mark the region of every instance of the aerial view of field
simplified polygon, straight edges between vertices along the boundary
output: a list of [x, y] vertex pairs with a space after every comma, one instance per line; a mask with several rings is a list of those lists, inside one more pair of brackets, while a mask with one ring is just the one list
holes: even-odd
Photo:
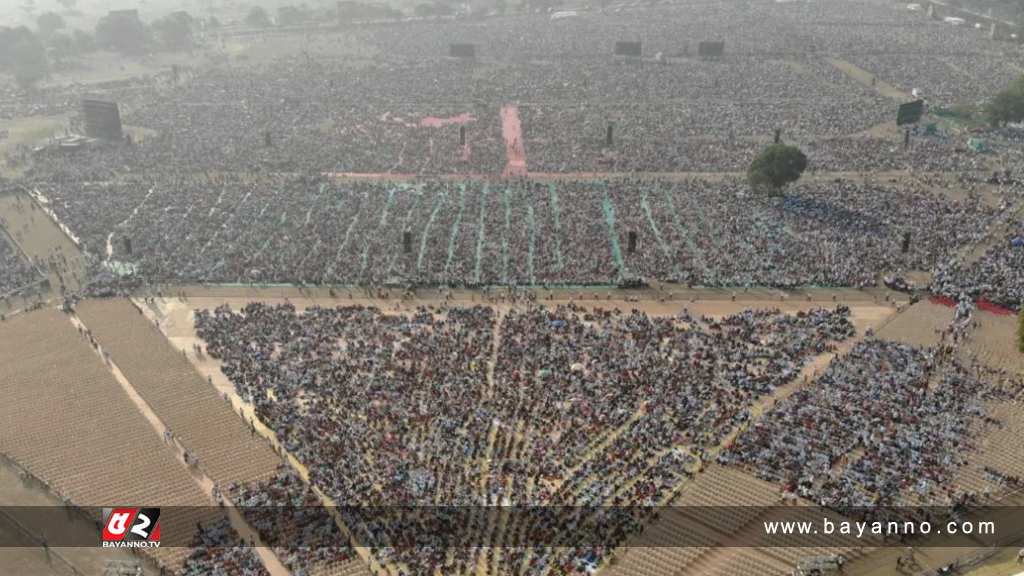
[[29, 2], [0, 10], [0, 555], [0, 575], [589, 576], [1023, 575], [1024, 557], [1024, 50], [1013, 9], [993, 0], [960, 3], [816, 0], [405, 3]]

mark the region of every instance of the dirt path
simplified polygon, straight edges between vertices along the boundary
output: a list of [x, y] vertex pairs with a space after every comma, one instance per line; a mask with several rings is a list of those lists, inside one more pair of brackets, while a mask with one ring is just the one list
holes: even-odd
[[912, 95], [903, 91], [900, 89], [879, 79], [873, 74], [848, 61], [836, 58], [826, 58], [827, 61], [838, 70], [853, 80], [863, 85], [873, 89], [881, 96], [902, 102], [910, 100]]

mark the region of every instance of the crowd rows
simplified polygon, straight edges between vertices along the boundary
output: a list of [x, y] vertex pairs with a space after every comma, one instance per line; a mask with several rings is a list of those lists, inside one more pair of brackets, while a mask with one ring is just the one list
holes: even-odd
[[[342, 506], [446, 506], [546, 505], [523, 530], [530, 532], [524, 545], [504, 552], [500, 562], [535, 574], [555, 565], [568, 569], [618, 543], [636, 528], [637, 518], [609, 519], [601, 540], [565, 553], [552, 550], [571, 521], [558, 515], [562, 505], [574, 515], [587, 506], [657, 504], [672, 496], [700, 456], [750, 416], [749, 407], [758, 397], [796, 378], [804, 362], [854, 333], [846, 309], [816, 310], [791, 316], [773, 312], [746, 312], [719, 320], [692, 317], [656, 318], [637, 311], [589, 310], [574, 306], [517, 308], [499, 319], [492, 308], [422, 307], [406, 312], [359, 307], [295, 309], [291, 304], [272, 306], [253, 303], [236, 312], [226, 307], [196, 312], [197, 330], [242, 397], [254, 403], [257, 415], [309, 470], [310, 481]], [[384, 518], [377, 513], [352, 514], [347, 519], [355, 541], [373, 543], [378, 559], [416, 573], [432, 573], [434, 567], [467, 567], [476, 562], [477, 547], [446, 547], [450, 534]], [[478, 544], [495, 541], [485, 514], [473, 524]], [[515, 546], [518, 531], [505, 531], [505, 545]]]
[[250, 484], [234, 484], [228, 487], [228, 495], [232, 501], [242, 512], [248, 522], [260, 535], [262, 541], [273, 548], [278, 557], [293, 576], [309, 576], [356, 557], [355, 553], [333, 519], [310, 488], [292, 468], [282, 464], [273, 477]]
[[869, 339], [833, 363], [816, 382], [781, 401], [736, 439], [735, 443], [719, 460], [753, 469], [760, 477], [780, 483], [785, 491], [840, 510], [875, 506], [954, 505], [966, 496], [954, 482], [959, 468], [967, 464], [973, 450], [978, 449], [977, 427], [987, 416], [984, 402], [1018, 392], [1020, 385], [984, 367], [964, 364], [954, 359], [945, 346], [934, 349], [920, 349], [905, 344]]
[[710, 286], [874, 286], [883, 274], [930, 270], [982, 236], [999, 213], [975, 194], [954, 202], [920, 184], [871, 184], [849, 180], [815, 181], [793, 187], [783, 199], [750, 193], [745, 183], [737, 179], [672, 181], [640, 178], [591, 181], [422, 182], [405, 184], [352, 181], [332, 183], [318, 178], [205, 176], [130, 177], [115, 183], [50, 184], [38, 187], [58, 217], [71, 229], [98, 266], [133, 272], [147, 283], [232, 283], [478, 285], [610, 284], [634, 278]]
[[[958, 29], [875, 2], [828, 3], [818, 7], [796, 2], [788, 5], [678, 4], [617, 12], [591, 11], [558, 22], [536, 15], [466, 21], [415, 22], [307, 35], [301, 48], [259, 65], [219, 63], [173, 79], [167, 71], [157, 77], [90, 87], [91, 91], [121, 103], [124, 122], [157, 131], [132, 151], [108, 151], [121, 167], [243, 171], [447, 173], [501, 174], [508, 157], [499, 110], [505, 104], [518, 104], [524, 130], [518, 143], [524, 147], [533, 171], [728, 171], [745, 169], [752, 155], [781, 130], [783, 139], [807, 147], [817, 169], [871, 170], [901, 168], [954, 170], [969, 166], [978, 158], [943, 136], [927, 137], [905, 151], [898, 139], [848, 138], [894, 118], [896, 101], [880, 94], [873, 82], [853, 80], [840, 70], [845, 57], [909, 94], [915, 88], [936, 105], [973, 104], [996, 92], [1021, 72], [1007, 62], [1019, 57], [1019, 48], [966, 27]], [[23, 99], [33, 105], [17, 114], [51, 110], [51, 100], [73, 111], [83, 88], [49, 88]], [[636, 61], [612, 58], [611, 46], [620, 39], [641, 39], [647, 57]], [[477, 42], [479, 57], [472, 63], [445, 58], [450, 41]], [[715, 38], [726, 41], [726, 56], [711, 60], [697, 57], [696, 43]], [[611, 144], [605, 137], [609, 123], [615, 126]], [[466, 145], [460, 142], [459, 127], [466, 127]]]
[[251, 543], [244, 542], [225, 516], [219, 520], [211, 523], [197, 525], [193, 540], [190, 545], [193, 550], [180, 569], [176, 572], [178, 576], [266, 576], [270, 575], [257, 555]]
[[932, 291], [951, 297], [965, 294], [975, 298], [983, 298], [1000, 305], [1013, 308], [1019, 307], [1024, 300], [1024, 223], [1017, 222], [1008, 234], [997, 237], [994, 243], [975, 261], [969, 264], [954, 260], [949, 264], [938, 268], [932, 279]]
[[[39, 280], [39, 275], [35, 268], [24, 257], [21, 252], [1, 230], [0, 232], [0, 297], [12, 292], [23, 288]], [[0, 220], [0, 227], [5, 224]]]

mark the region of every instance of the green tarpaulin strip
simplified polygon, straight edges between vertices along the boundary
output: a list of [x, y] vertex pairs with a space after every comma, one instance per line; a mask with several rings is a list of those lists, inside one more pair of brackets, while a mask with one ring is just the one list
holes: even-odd
[[509, 197], [509, 189], [505, 188], [503, 195], [503, 199], [505, 211], [505, 221], [504, 234], [502, 238], [502, 282], [505, 286], [509, 284], [509, 263], [510, 257], [509, 236], [511, 228], [511, 209]]
[[481, 273], [481, 263], [483, 246], [485, 239], [485, 221], [487, 198], [489, 191], [489, 185], [485, 184], [481, 194], [480, 209], [478, 223], [478, 234], [475, 257], [474, 276], [475, 283], [479, 284]]
[[453, 259], [455, 246], [457, 241], [462, 220], [465, 208], [466, 198], [466, 188], [465, 184], [459, 184], [459, 192], [460, 198], [459, 209], [451, 230], [449, 237], [447, 256], [444, 271], [446, 279], [448, 275], [451, 263]]
[[536, 224], [533, 205], [532, 203], [527, 205], [527, 220], [530, 232], [529, 236], [527, 265], [528, 271], [529, 281], [532, 286], [536, 284], [534, 268], [534, 256], [536, 232]]
[[611, 245], [612, 255], [618, 269], [618, 276], [617, 281], [621, 280], [623, 276], [627, 273], [627, 269], [622, 254], [618, 236], [615, 230], [615, 216], [614, 207], [607, 193], [605, 189], [602, 208], [608, 229], [609, 238]]
[[416, 268], [418, 273], [422, 271], [423, 266], [423, 262], [426, 246], [430, 231], [442, 206], [446, 203], [448, 195], [447, 188], [443, 192], [439, 193], [435, 200], [433, 209], [423, 232], [421, 239], [421, 244], [418, 255]]
[[[391, 188], [388, 192], [388, 197], [379, 220], [377, 230], [381, 230], [387, 225], [389, 213], [395, 199], [395, 194], [396, 188]], [[372, 237], [368, 237], [365, 241], [363, 249], [360, 258], [361, 259], [359, 277], [360, 281], [363, 280], [368, 263], [368, 253]]]

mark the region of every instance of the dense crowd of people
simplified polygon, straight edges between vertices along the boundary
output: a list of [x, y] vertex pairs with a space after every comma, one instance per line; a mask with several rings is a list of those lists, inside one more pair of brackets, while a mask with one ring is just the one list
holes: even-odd
[[56, 214], [79, 239], [99, 270], [129, 272], [147, 283], [275, 283], [349, 285], [519, 285], [612, 284], [635, 278], [708, 286], [874, 286], [887, 274], [931, 269], [982, 237], [1000, 213], [976, 194], [953, 202], [922, 185], [871, 183], [849, 180], [815, 181], [793, 187], [782, 199], [751, 193], [745, 182], [736, 179], [675, 181], [649, 178], [548, 182], [530, 180], [387, 183], [284, 176], [247, 177], [213, 174], [206, 176], [131, 177], [115, 183], [51, 184], [37, 187]]
[[[736, 177], [664, 182], [647, 175], [589, 182], [516, 180], [418, 181], [406, 184], [330, 180], [326, 173], [462, 174], [498, 177], [510, 162], [510, 150], [523, 151], [530, 172], [740, 172], [775, 135], [801, 146], [810, 158], [809, 171], [931, 171], [957, 174], [1021, 166], [1019, 147], [1006, 129], [985, 136], [998, 154], [982, 155], [938, 129], [915, 128], [908, 144], [871, 130], [892, 118], [896, 102], [875, 84], [880, 79], [908, 92], [915, 87], [940, 107], [979, 98], [1019, 73], [1005, 59], [1020, 47], [882, 3], [607, 6], [555, 21], [541, 13], [495, 18], [380, 24], [308, 33], [278, 56], [251, 64], [224, 58], [208, 66], [94, 87], [101, 96], [120, 102], [124, 123], [149, 130], [140, 143], [33, 155], [27, 179], [91, 254], [93, 289], [108, 294], [120, 284], [225, 283], [484, 285], [610, 284], [639, 278], [708, 286], [872, 286], [887, 274], [939, 271], [943, 291], [982, 291], [977, 276], [994, 267], [1009, 271], [992, 291], [997, 299], [1015, 305], [1020, 288], [1004, 251], [986, 258], [970, 272], [942, 274], [963, 248], [982, 239], [997, 212], [973, 195], [956, 203], [911, 180], [877, 183], [817, 179], [791, 189], [784, 199], [760, 198]], [[611, 57], [611, 45], [620, 38], [641, 39], [645, 58]], [[478, 57], [470, 63], [445, 56], [453, 39], [477, 44]], [[38, 101], [73, 103], [83, 88], [46, 87]], [[696, 53], [699, 40], [716, 37], [726, 40], [725, 56], [707, 59]], [[515, 104], [523, 132], [507, 135], [500, 109]], [[848, 61], [869, 71], [864, 79], [849, 71]]]
[[193, 550], [180, 569], [176, 571], [177, 576], [271, 576], [257, 555], [252, 544], [244, 542], [225, 516], [219, 520], [197, 525], [190, 546]]
[[974, 262], [966, 264], [954, 260], [949, 264], [938, 268], [932, 280], [932, 290], [937, 293], [952, 297], [966, 294], [974, 298], [982, 298], [999, 305], [1017, 309], [1024, 301], [1024, 223], [1016, 222], [1009, 234], [1000, 237]]
[[293, 576], [311, 576], [355, 557], [354, 551], [316, 495], [291, 467], [282, 464], [273, 477], [249, 484], [234, 484], [228, 487], [227, 495], [259, 534], [262, 541], [273, 548], [278, 557]]
[[[869, 339], [835, 361], [817, 381], [782, 401], [738, 437], [734, 445], [719, 457], [721, 462], [745, 466], [764, 478], [781, 484], [783, 493], [800, 496], [835, 509], [862, 509], [877, 506], [952, 506], [979, 495], [965, 493], [953, 482], [960, 467], [966, 465], [977, 444], [979, 424], [987, 419], [986, 401], [1016, 397], [1021, 391], [1021, 383], [985, 367], [956, 360], [947, 345], [925, 349], [888, 341]], [[962, 316], [969, 321], [970, 312], [959, 309], [950, 330], [956, 331]]]
[[[89, 91], [119, 102], [125, 124], [146, 130], [142, 140], [69, 152], [14, 150], [8, 162], [26, 164], [26, 187], [68, 230], [89, 258], [93, 293], [111, 293], [128, 286], [196, 283], [478, 286], [600, 285], [652, 280], [716, 287], [876, 286], [887, 276], [933, 271], [932, 290], [958, 299], [954, 342], [966, 334], [974, 296], [1017, 307], [1024, 299], [1024, 230], [1019, 225], [974, 261], [961, 260], [1016, 208], [1012, 191], [994, 208], [966, 173], [1022, 166], [1018, 134], [1006, 128], [984, 135], [995, 154], [981, 154], [940, 127], [915, 126], [906, 142], [879, 129], [915, 91], [935, 110], [982, 101], [1019, 75], [1020, 49], [969, 27], [955, 28], [886, 3], [862, 2], [692, 3], [588, 10], [554, 21], [546, 14], [378, 25], [306, 34], [300, 48], [259, 64], [223, 61], [202, 69], [89, 87]], [[753, 419], [755, 402], [799, 377], [807, 362], [855, 335], [848, 310], [746, 311], [719, 319], [564, 305], [497, 308], [441, 305], [385, 311], [374, 307], [309, 308], [255, 303], [195, 312], [196, 330], [239, 394], [309, 472], [308, 483], [287, 465], [263, 482], [228, 486], [225, 493], [293, 575], [313, 574], [355, 557], [354, 544], [368, 545], [375, 560], [404, 574], [475, 573], [482, 562], [525, 576], [586, 572], [643, 525], [634, 515], [587, 517], [594, 508], [664, 505], [710, 459], [745, 468], [797, 495], [840, 510], [863, 505], [948, 504], [963, 501], [952, 480], [974, 446], [985, 401], [1008, 394], [1001, 377], [953, 359], [945, 348], [927, 349], [870, 339], [832, 363], [824, 375]], [[753, 193], [742, 178], [724, 174], [678, 179], [659, 172], [741, 172], [774, 137], [800, 146], [810, 159], [809, 172], [859, 172], [858, 177], [806, 178], [777, 198]], [[181, 574], [265, 575], [257, 556], [226, 522], [200, 526]], [[83, 86], [48, 87], [29, 94], [0, 85], [0, 120], [77, 109]], [[499, 529], [488, 515], [427, 518], [381, 512], [395, 506], [476, 508], [538, 505], [539, 515]], [[0, 236], [0, 296], [38, 277], [38, 272]], [[533, 173], [620, 172], [634, 176], [565, 179], [497, 178], [519, 151]], [[887, 170], [961, 175], [959, 200], [925, 177], [871, 180]], [[477, 43], [479, 56], [472, 62], [445, 57], [452, 41]], [[644, 58], [611, 56], [615, 40], [642, 39]], [[582, 544], [563, 528], [597, 524], [604, 537]], [[699, 40], [725, 39], [725, 55], [709, 59], [696, 53]], [[351, 542], [312, 489], [335, 499]], [[334, 177], [349, 173], [417, 176], [396, 181]], [[499, 112], [507, 105], [520, 122], [520, 133]], [[739, 433], [724, 452], [710, 456], [734, 432]], [[66, 263], [55, 253], [43, 267]], [[452, 531], [468, 539], [452, 547]]]
[[[20, 250], [0, 231], [0, 298], [8, 294], [26, 287], [40, 280], [38, 272], [22, 254]], [[1, 227], [4, 222], [0, 222]]]
[[[961, 169], [979, 158], [946, 136], [921, 137], [906, 151], [898, 140], [857, 136], [893, 118], [896, 102], [878, 92], [872, 83], [855, 81], [839, 70], [837, 61], [849, 60], [908, 94], [916, 88], [937, 107], [978, 103], [1021, 74], [1010, 62], [1021, 55], [1017, 44], [990, 40], [984, 32], [965, 27], [956, 29], [885, 3], [830, 3], [820, 6], [805, 3], [738, 5], [676, 3], [632, 9], [582, 11], [575, 17], [551, 22], [546, 14], [464, 21], [448, 20], [371, 26], [306, 34], [299, 48], [256, 66], [227, 61], [178, 76], [166, 71], [154, 77], [92, 86], [89, 91], [120, 102], [125, 123], [156, 131], [133, 151], [107, 152], [123, 167], [187, 166], [190, 173], [206, 170], [437, 174], [456, 173], [500, 174], [508, 159], [499, 108], [517, 103], [523, 122], [522, 144], [533, 171], [732, 171], [745, 169], [754, 153], [781, 130], [784, 139], [805, 147], [820, 170]], [[75, 111], [84, 88], [55, 86], [29, 94], [12, 94], [10, 110], [0, 110], [0, 117]], [[628, 38], [642, 40], [645, 57], [635, 60], [611, 57], [614, 41]], [[449, 42], [477, 43], [478, 58], [470, 63], [447, 58]], [[713, 60], [697, 55], [697, 42], [718, 37], [726, 42], [725, 56]], [[607, 125], [616, 127], [613, 143], [606, 142]], [[459, 126], [466, 127], [466, 145], [460, 143]]]
[[[547, 505], [551, 508], [660, 503], [672, 495], [698, 460], [683, 449], [708, 449], [751, 416], [747, 409], [758, 397], [796, 378], [804, 362], [854, 334], [845, 307], [788, 315], [770, 311], [746, 312], [718, 320], [681, 314], [674, 318], [650, 317], [638, 311], [586, 309], [576, 306], [514, 308], [499, 322], [492, 307], [422, 307], [403, 313], [358, 306], [297, 310], [289, 304], [275, 306], [253, 303], [236, 312], [226, 307], [196, 312], [196, 326], [210, 356], [219, 359], [240, 396], [254, 404], [257, 415], [308, 469], [311, 482], [341, 506], [362, 506], [363, 514], [349, 510], [348, 525], [356, 542], [369, 542], [380, 561], [430, 575], [437, 566], [470, 566], [477, 548], [444, 546], [452, 535], [381, 517], [379, 509], [388, 506], [444, 506]], [[546, 517], [544, 512], [529, 528], [531, 539], [502, 560], [535, 574], [554, 564], [569, 566], [605, 552], [603, 546], [556, 553], [557, 527], [570, 525], [565, 518]], [[630, 522], [606, 527], [604, 545], [613, 546], [637, 527]], [[553, 528], [545, 543], [544, 527]]]

